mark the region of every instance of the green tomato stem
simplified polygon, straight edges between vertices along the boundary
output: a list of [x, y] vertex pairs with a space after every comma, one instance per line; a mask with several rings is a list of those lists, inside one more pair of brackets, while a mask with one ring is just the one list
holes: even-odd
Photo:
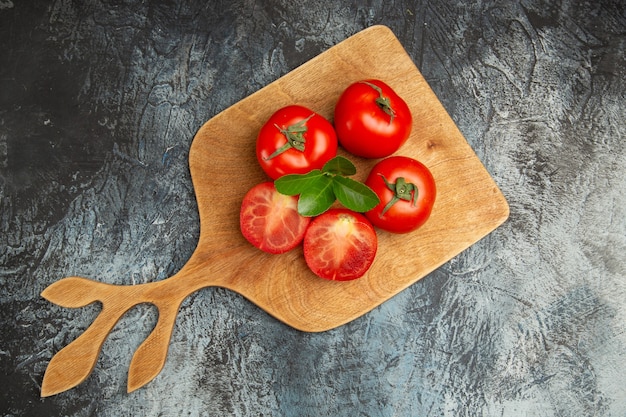
[[381, 212], [379, 217], [381, 217], [397, 202], [401, 200], [408, 201], [412, 201], [412, 206], [416, 206], [418, 195], [418, 187], [412, 183], [406, 181], [406, 179], [402, 177], [398, 177], [395, 183], [390, 182], [381, 174], [379, 174], [382, 178], [386, 185], [394, 194], [392, 198], [385, 206]]
[[304, 119], [303, 119], [296, 123], [288, 126], [284, 129], [275, 124], [274, 126], [284, 135], [287, 140], [287, 142], [276, 150], [269, 156], [264, 159], [269, 160], [281, 154], [289, 149], [295, 149], [303, 153], [305, 149], [306, 140], [303, 135], [307, 132], [308, 128], [305, 124], [316, 114], [314, 113]]
[[372, 83], [365, 81], [362, 82], [375, 90], [380, 96], [376, 98], [375, 102], [381, 110], [391, 117], [389, 123], [390, 124], [392, 123], [395, 116], [395, 111], [392, 107], [389, 98], [383, 95], [382, 89], [378, 86]]

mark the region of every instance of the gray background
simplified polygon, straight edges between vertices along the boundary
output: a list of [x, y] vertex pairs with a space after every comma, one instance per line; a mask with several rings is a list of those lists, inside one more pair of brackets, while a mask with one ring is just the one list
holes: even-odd
[[[350, 1], [239, 1], [189, 2], [0, 0], [0, 386], [0, 415], [141, 416], [626, 416], [626, 145], [625, 72], [626, 13], [623, 1]], [[194, 134], [206, 120], [333, 45], [375, 23], [392, 28], [511, 204], [511, 218], [499, 229], [416, 284], [364, 316], [338, 329], [318, 334], [301, 333], [278, 322], [237, 294], [212, 287], [195, 293], [182, 304], [165, 367], [152, 383], [131, 394], [125, 392], [129, 358], [157, 321], [155, 311], [146, 305], [133, 309], [115, 326], [90, 377], [77, 388], [47, 399], [39, 399], [40, 380], [51, 357], [81, 333], [98, 314], [98, 305], [70, 311], [50, 304], [38, 295], [46, 286], [67, 275], [80, 275], [111, 283], [141, 283], [167, 278], [183, 266], [195, 247], [200, 225], [188, 168], [188, 152]]]

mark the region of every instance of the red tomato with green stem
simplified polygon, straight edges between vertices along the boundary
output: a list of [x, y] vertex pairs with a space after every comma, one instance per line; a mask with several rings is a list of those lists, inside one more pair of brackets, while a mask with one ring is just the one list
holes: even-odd
[[329, 210], [313, 219], [306, 232], [303, 243], [303, 248], [305, 260], [310, 269], [319, 277], [330, 280], [346, 281], [356, 279], [364, 275], [373, 263], [378, 248], [376, 232], [365, 216], [347, 209], [337, 208]]
[[325, 163], [336, 155], [338, 146], [337, 136], [331, 123], [322, 116], [305, 107], [297, 105], [290, 105], [275, 112], [260, 129], [256, 144], [256, 153], [257, 159], [262, 168], [273, 180], [287, 174], [304, 174], [314, 169], [321, 169]]
[[393, 156], [382, 160], [373, 167], [365, 182], [379, 197], [380, 202], [376, 207], [365, 214], [374, 226], [387, 231], [397, 233], [408, 233], [422, 226], [429, 219], [436, 197], [436, 185], [431, 172], [425, 165], [415, 159], [403, 156]]
[[288, 196], [280, 193], [276, 190], [273, 182], [265, 182], [256, 185], [247, 192], [243, 199], [240, 211], [240, 228], [243, 235], [252, 245], [268, 253], [277, 254], [286, 252], [292, 249], [302, 242], [306, 229], [312, 219], [300, 215], [297, 210], [297, 198], [293, 196]]
[[411, 133], [412, 125], [412, 115], [407, 104], [390, 86], [379, 80], [371, 79], [357, 82], [349, 86], [341, 95], [336, 105], [334, 115], [334, 124], [339, 142], [347, 151], [355, 155], [367, 158], [381, 158], [389, 156], [398, 150], [406, 141]]

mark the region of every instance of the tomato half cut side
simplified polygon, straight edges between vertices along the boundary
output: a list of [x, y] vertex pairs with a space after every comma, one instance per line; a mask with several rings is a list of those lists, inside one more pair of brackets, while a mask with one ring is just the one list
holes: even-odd
[[346, 281], [362, 277], [373, 263], [377, 250], [377, 238], [375, 230], [365, 216], [347, 209], [331, 209], [312, 220], [305, 234], [303, 245], [305, 261], [311, 270], [319, 277], [330, 280]]
[[278, 192], [272, 182], [264, 182], [253, 187], [246, 194], [242, 202], [240, 213], [240, 228], [243, 235], [252, 245], [261, 250], [273, 254], [284, 253], [294, 248], [301, 243], [311, 219], [300, 215], [297, 210], [297, 197], [284, 195]]

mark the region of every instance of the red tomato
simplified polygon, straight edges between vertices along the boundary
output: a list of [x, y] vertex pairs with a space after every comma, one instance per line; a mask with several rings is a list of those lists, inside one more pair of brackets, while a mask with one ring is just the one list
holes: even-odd
[[379, 197], [380, 203], [373, 209], [367, 212], [366, 216], [374, 226], [395, 233], [405, 233], [415, 230], [424, 224], [430, 216], [436, 197], [436, 188], [434, 178], [426, 166], [414, 159], [403, 156], [392, 156], [381, 161], [374, 166], [365, 182]]
[[377, 249], [377, 237], [374, 229], [370, 222], [361, 214], [345, 209], [331, 209], [313, 219], [305, 234], [303, 246], [305, 260], [310, 269], [318, 276], [325, 279], [342, 281], [351, 280], [361, 277], [369, 268], [374, 260]]
[[273, 182], [265, 182], [255, 186], [246, 193], [241, 206], [240, 217], [240, 226], [243, 236], [256, 247], [266, 252], [274, 254], [287, 252], [297, 246], [303, 239], [305, 231], [311, 220], [307, 217], [301, 216], [297, 211], [297, 197], [280, 194], [275, 188]]
[[273, 180], [287, 174], [303, 174], [315, 169], [321, 169], [325, 163], [336, 155], [338, 146], [337, 137], [332, 124], [322, 116], [303, 106], [291, 105], [280, 109], [274, 113], [262, 127], [258, 135], [256, 146], [256, 153], [258, 161], [263, 169]]
[[393, 89], [380, 80], [364, 80], [352, 84], [342, 93], [335, 107], [334, 124], [339, 142], [347, 151], [358, 156], [369, 158], [381, 158], [389, 156], [395, 152], [405, 143], [409, 136], [412, 128], [412, 115], [405, 101], [395, 93]]

